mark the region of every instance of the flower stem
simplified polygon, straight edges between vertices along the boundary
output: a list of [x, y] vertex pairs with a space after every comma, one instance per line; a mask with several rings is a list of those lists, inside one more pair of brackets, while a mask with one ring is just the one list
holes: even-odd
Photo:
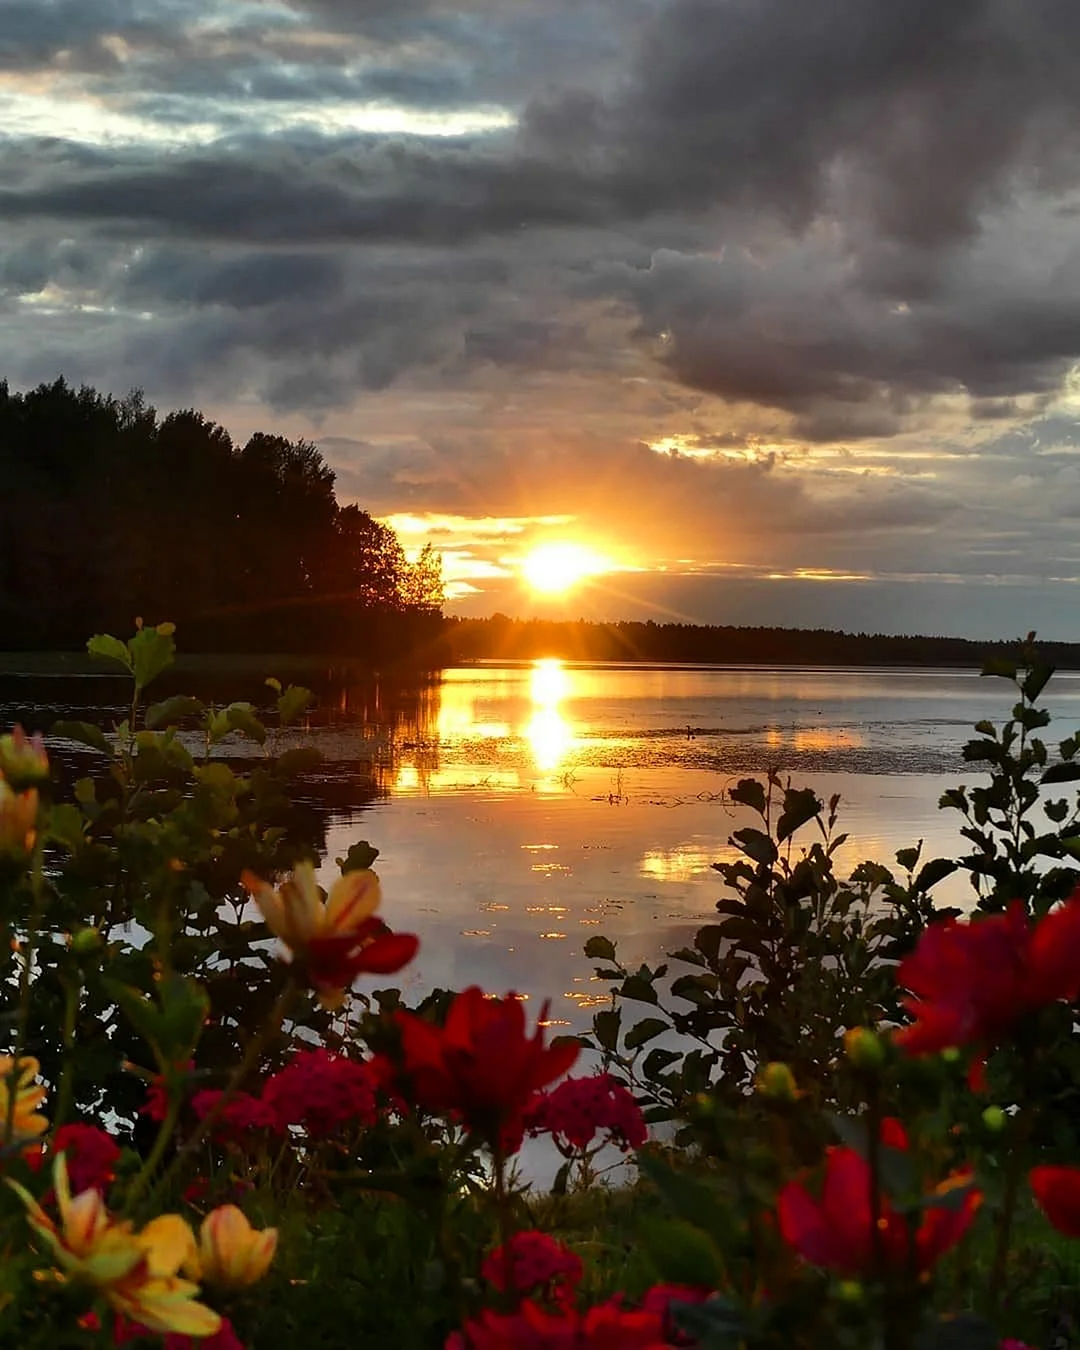
[[[283, 985], [268, 1019], [258, 1034], [250, 1041], [242, 1058], [233, 1071], [224, 1089], [214, 1105], [200, 1121], [192, 1133], [177, 1150], [170, 1163], [163, 1171], [147, 1197], [147, 1206], [174, 1183], [208, 1137], [270, 1040], [284, 1023], [298, 990], [295, 978], [290, 974]], [[154, 1153], [158, 1149], [155, 1140]]]

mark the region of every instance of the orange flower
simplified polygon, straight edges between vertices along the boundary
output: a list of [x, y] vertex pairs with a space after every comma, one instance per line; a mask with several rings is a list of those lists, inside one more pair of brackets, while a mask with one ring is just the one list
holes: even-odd
[[278, 1235], [276, 1228], [255, 1230], [238, 1206], [228, 1204], [220, 1206], [209, 1213], [201, 1225], [198, 1244], [190, 1254], [184, 1268], [186, 1273], [207, 1283], [230, 1288], [239, 1288], [253, 1284], [264, 1276], [276, 1251]]
[[117, 1311], [156, 1332], [206, 1337], [215, 1333], [222, 1323], [219, 1315], [195, 1300], [199, 1287], [176, 1274], [194, 1246], [194, 1237], [185, 1221], [176, 1215], [159, 1216], [137, 1233], [128, 1221], [120, 1221], [110, 1214], [100, 1193], [92, 1188], [72, 1197], [64, 1154], [59, 1154], [54, 1164], [54, 1186], [60, 1222], [53, 1221], [26, 1189], [11, 1179], [7, 1183], [26, 1205], [28, 1224], [49, 1250], [60, 1269], [61, 1277], [94, 1285]]
[[[34, 1082], [40, 1071], [39, 1061], [31, 1057], [20, 1058], [16, 1064], [11, 1056], [0, 1056], [0, 1134], [8, 1143], [35, 1139], [48, 1129], [48, 1119], [36, 1113], [46, 1097], [46, 1088]], [[6, 1138], [9, 1113], [11, 1117], [11, 1140]], [[14, 1106], [12, 1110], [11, 1097], [14, 1087]]]
[[15, 792], [6, 780], [0, 777], [0, 856], [21, 857], [30, 851], [34, 845], [39, 804], [39, 795], [37, 789], [33, 788], [20, 792]]
[[270, 930], [288, 947], [326, 1008], [340, 1007], [346, 990], [359, 973], [391, 974], [399, 970], [413, 958], [419, 945], [415, 935], [393, 933], [375, 914], [381, 899], [379, 878], [369, 869], [350, 871], [335, 882], [327, 898], [316, 881], [314, 865], [300, 862], [278, 891], [246, 870], [241, 877], [244, 885], [256, 901]]

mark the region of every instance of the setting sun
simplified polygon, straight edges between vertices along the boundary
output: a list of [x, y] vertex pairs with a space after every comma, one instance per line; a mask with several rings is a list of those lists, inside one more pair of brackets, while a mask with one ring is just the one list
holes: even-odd
[[594, 550], [579, 544], [568, 542], [552, 542], [538, 545], [525, 555], [520, 564], [521, 574], [531, 589], [542, 594], [557, 594], [567, 591], [587, 578], [611, 570], [611, 561]]

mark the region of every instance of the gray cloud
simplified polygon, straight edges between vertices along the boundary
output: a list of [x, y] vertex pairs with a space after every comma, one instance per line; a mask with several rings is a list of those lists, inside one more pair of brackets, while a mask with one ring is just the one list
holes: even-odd
[[[668, 549], [676, 532], [704, 558], [718, 535], [744, 557], [782, 556], [785, 565], [909, 572], [913, 556], [952, 576], [990, 567], [1049, 577], [1077, 569], [1068, 542], [1080, 504], [1073, 419], [1051, 411], [1080, 352], [1080, 252], [1075, 229], [1080, 177], [1080, 11], [1071, 0], [817, 0], [296, 0], [291, 5], [157, 0], [7, 0], [0, 35], [0, 96], [13, 99], [0, 149], [0, 372], [25, 383], [61, 372], [114, 388], [141, 383], [156, 400], [259, 407], [332, 437], [341, 473], [378, 507], [531, 514], [573, 507], [594, 529], [613, 519], [649, 548]], [[85, 114], [132, 118], [122, 136], [51, 137], [26, 111], [52, 78], [56, 102], [82, 98]], [[495, 107], [516, 125], [455, 135], [375, 132], [376, 115], [482, 114]], [[641, 443], [674, 435], [750, 462], [660, 457]], [[843, 463], [810, 452], [837, 443], [859, 450]]]

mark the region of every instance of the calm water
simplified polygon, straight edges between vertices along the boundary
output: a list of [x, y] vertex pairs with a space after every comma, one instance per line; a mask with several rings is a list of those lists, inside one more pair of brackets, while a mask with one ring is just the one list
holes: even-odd
[[[478, 981], [490, 990], [518, 989], [536, 1004], [549, 997], [553, 1022], [581, 1028], [602, 992], [581, 949], [590, 934], [605, 932], [628, 960], [651, 959], [686, 941], [724, 891], [710, 863], [729, 855], [728, 834], [749, 821], [722, 801], [725, 787], [772, 764], [821, 795], [842, 794], [841, 825], [852, 836], [838, 857], [842, 872], [869, 856], [891, 864], [895, 850], [925, 839], [927, 857], [957, 849], [959, 817], [936, 808], [944, 786], [978, 780], [959, 753], [975, 720], [1008, 715], [1010, 685], [963, 671], [590, 667], [542, 662], [453, 669], [420, 686], [324, 684], [306, 738], [323, 750], [325, 765], [303, 787], [307, 822], [331, 861], [359, 837], [380, 848], [387, 921], [422, 935], [421, 957], [403, 978], [409, 993]], [[64, 678], [0, 684], [0, 725], [16, 718], [43, 728], [60, 716], [119, 717], [119, 696], [112, 681]], [[1080, 675], [1060, 675], [1049, 686], [1053, 741], [1080, 725]], [[953, 877], [938, 893], [963, 900], [967, 884]], [[258, 691], [229, 688], [224, 697], [258, 696]]]

